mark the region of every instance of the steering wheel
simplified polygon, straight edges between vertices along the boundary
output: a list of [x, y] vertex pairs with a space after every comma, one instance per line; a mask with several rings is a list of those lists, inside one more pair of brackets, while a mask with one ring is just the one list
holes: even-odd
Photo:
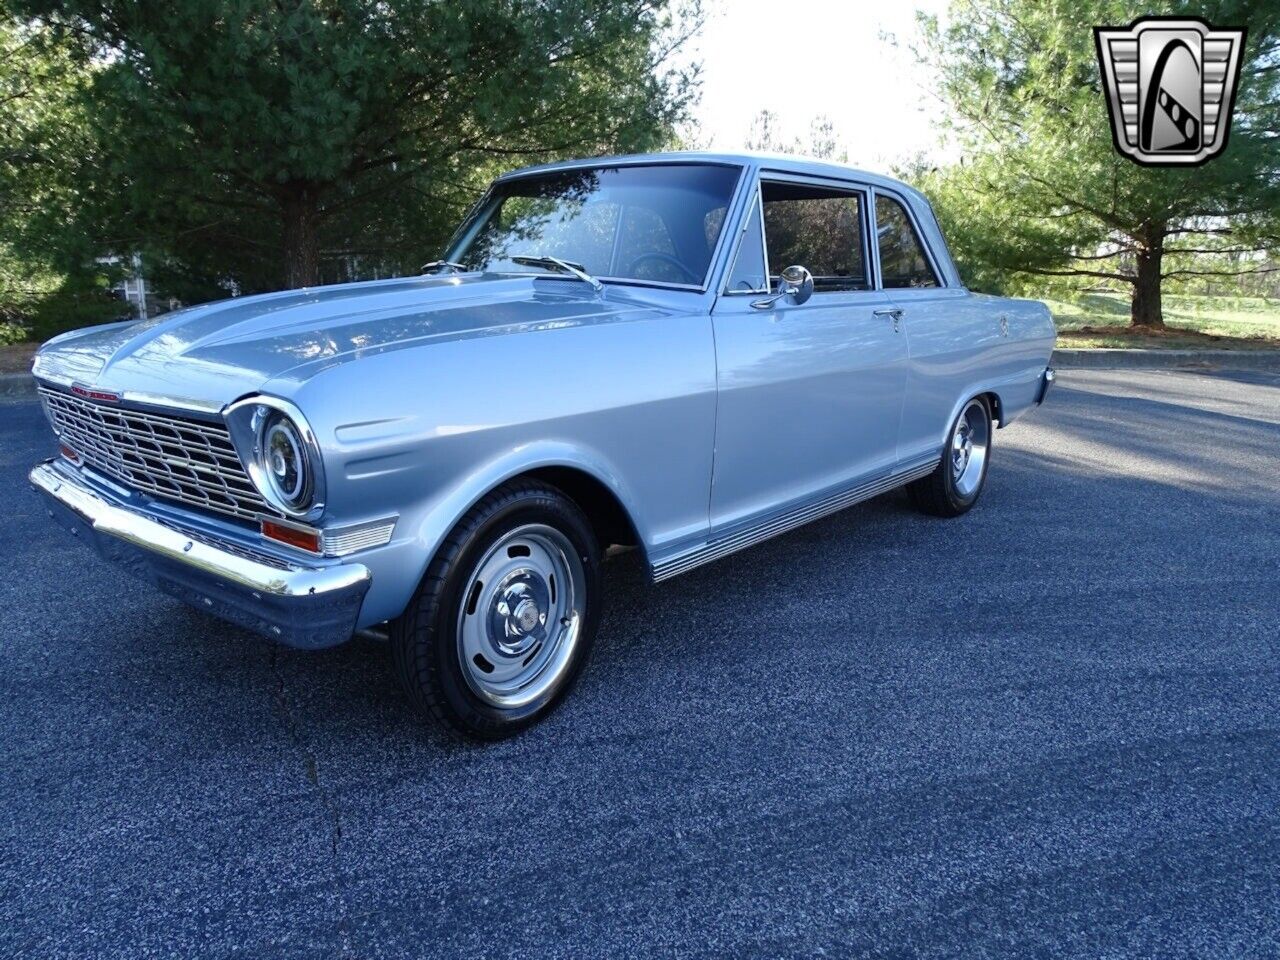
[[701, 283], [702, 278], [697, 276], [684, 264], [673, 255], [657, 251], [650, 251], [641, 254], [633, 259], [628, 268], [628, 276], [638, 276], [638, 266], [643, 262], [649, 260], [656, 260], [673, 266], [688, 278], [689, 282], [696, 285]]

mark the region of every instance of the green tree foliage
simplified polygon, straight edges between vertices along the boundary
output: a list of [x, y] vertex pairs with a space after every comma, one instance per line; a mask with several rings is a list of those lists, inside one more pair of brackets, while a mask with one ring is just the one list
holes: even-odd
[[82, 234], [70, 229], [63, 213], [74, 204], [78, 170], [93, 159], [81, 97], [88, 76], [76, 61], [71, 44], [14, 20], [0, 2], [0, 328], [0, 342], [51, 332], [57, 316], [87, 324], [119, 314], [122, 306], [108, 295], [108, 277], [95, 260], [95, 252]]
[[[1033, 276], [1079, 278], [1128, 286], [1132, 291], [1131, 320], [1136, 325], [1162, 327], [1161, 292], [1163, 280], [1258, 273], [1275, 268], [1262, 253], [1280, 244], [1275, 220], [1280, 207], [1280, 4], [1255, 0], [1143, 4], [1103, 0], [956, 0], [943, 27], [936, 18], [922, 17], [924, 43], [918, 54], [937, 68], [951, 134], [965, 153], [965, 162], [944, 170], [915, 172], [918, 184], [934, 198], [960, 264], [973, 285], [998, 287]], [[1234, 122], [1227, 152], [1199, 168], [1141, 168], [1114, 150], [1092, 33], [1094, 25], [1126, 25], [1141, 14], [1196, 14], [1219, 26], [1248, 25], [1248, 37]]]
[[79, 181], [85, 200], [62, 208], [68, 220], [102, 250], [142, 251], [156, 285], [189, 300], [209, 296], [232, 284], [245, 291], [311, 284], [373, 269], [407, 273], [435, 254], [494, 170], [537, 160], [649, 148], [661, 142], [688, 108], [695, 76], [665, 68], [675, 37], [668, 0], [183, 0], [13, 0], [19, 11], [60, 42], [76, 45], [92, 79], [83, 92], [97, 160]]

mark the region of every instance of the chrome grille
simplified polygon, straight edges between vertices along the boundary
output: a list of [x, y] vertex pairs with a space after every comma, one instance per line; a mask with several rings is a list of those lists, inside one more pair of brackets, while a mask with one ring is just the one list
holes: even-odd
[[40, 391], [46, 409], [62, 443], [81, 457], [85, 464], [130, 487], [155, 497], [254, 521], [261, 513], [274, 514], [253, 486], [241, 464], [225, 425], [174, 416], [139, 412], [89, 400], [41, 386]]

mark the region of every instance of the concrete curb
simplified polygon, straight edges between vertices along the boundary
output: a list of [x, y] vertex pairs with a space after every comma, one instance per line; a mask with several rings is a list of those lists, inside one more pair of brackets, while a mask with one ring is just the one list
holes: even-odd
[[26, 373], [18, 373], [14, 374], [0, 374], [0, 401], [30, 399], [36, 397], [36, 383], [32, 376]]
[[1280, 370], [1280, 350], [1198, 350], [1091, 348], [1087, 349], [1056, 349], [1053, 354], [1052, 365], [1064, 369], [1086, 368], [1103, 369], [1138, 368], [1204, 370], [1221, 369]]

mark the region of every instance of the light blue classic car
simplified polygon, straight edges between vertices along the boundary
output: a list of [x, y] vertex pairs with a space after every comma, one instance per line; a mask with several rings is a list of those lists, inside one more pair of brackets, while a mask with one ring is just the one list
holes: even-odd
[[926, 199], [903, 183], [841, 167], [791, 158], [706, 154], [668, 154], [554, 164], [500, 177], [460, 228], [444, 257], [419, 276], [230, 299], [149, 320], [84, 329], [50, 340], [33, 367], [60, 452], [29, 475], [55, 518], [109, 557], [193, 606], [287, 644], [315, 648], [340, 643], [362, 629], [384, 630], [410, 700], [456, 732], [485, 739], [506, 736], [538, 720], [562, 698], [588, 659], [601, 609], [600, 564], [608, 545], [634, 545], [658, 582], [903, 484], [925, 513], [961, 516], [982, 494], [994, 431], [1045, 399], [1055, 330], [1043, 304], [973, 294], [962, 285]]

